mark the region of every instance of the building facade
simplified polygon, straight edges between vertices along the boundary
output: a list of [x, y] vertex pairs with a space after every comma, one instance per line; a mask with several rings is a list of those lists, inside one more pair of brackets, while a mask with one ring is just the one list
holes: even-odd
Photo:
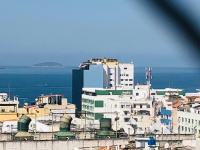
[[82, 101], [82, 111], [85, 112], [85, 117], [89, 120], [94, 122], [97, 121], [102, 118], [111, 118], [112, 120], [113, 125], [113, 129], [119, 128], [117, 129], [123, 128], [127, 125], [133, 125], [138, 127], [142, 130], [144, 130], [150, 126], [153, 120], [152, 118], [153, 118], [154, 113], [152, 107], [152, 101], [148, 99], [147, 100], [145, 96], [149, 94], [144, 90], [139, 91], [134, 89], [130, 90], [118, 90], [99, 88], [83, 88]]
[[119, 63], [117, 59], [100, 59], [96, 58], [98, 59], [92, 59], [82, 63], [79, 67], [80, 68], [74, 69], [72, 71], [72, 102], [77, 105], [76, 106], [78, 111], [81, 111], [82, 106], [80, 105], [82, 104], [81, 100], [82, 88], [94, 88], [115, 89], [119, 89], [123, 90], [127, 89], [133, 89], [134, 87], [134, 65], [131, 63]]
[[198, 137], [200, 134], [200, 105], [196, 106], [193, 107], [193, 108], [178, 110], [176, 116], [177, 114], [177, 127], [175, 127], [175, 133], [186, 134], [196, 134]]
[[77, 69], [73, 69], [72, 72], [72, 103], [76, 105], [76, 111], [81, 111], [81, 106], [82, 108], [81, 103], [82, 105], [81, 100], [82, 93], [83, 83], [83, 77], [84, 79], [83, 69], [79, 68], [75, 68]]

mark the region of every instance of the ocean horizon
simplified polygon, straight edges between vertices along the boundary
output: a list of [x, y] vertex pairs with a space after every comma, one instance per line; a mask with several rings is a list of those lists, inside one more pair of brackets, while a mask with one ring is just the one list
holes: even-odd
[[[72, 66], [64, 67], [42, 67], [12, 66], [3, 67], [3, 65], [0, 69], [0, 91], [1, 93], [5, 92], [10, 94], [12, 96], [18, 96], [21, 104], [26, 102], [30, 103], [34, 102], [37, 97], [43, 94], [63, 94], [67, 98], [69, 102], [72, 102], [71, 96], [72, 84], [71, 82], [72, 78], [72, 69], [77, 67]], [[196, 89], [200, 89], [200, 68], [170, 67], [152, 67], [152, 72], [153, 76], [152, 83], [152, 88], [178, 88], [182, 89], [186, 92], [196, 92]], [[135, 67], [135, 84], [139, 83], [140, 84], [145, 84], [145, 67]]]

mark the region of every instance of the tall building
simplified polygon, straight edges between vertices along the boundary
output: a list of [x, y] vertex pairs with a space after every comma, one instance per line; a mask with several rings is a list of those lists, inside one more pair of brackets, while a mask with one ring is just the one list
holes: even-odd
[[84, 70], [84, 87], [88, 88], [92, 88], [96, 87], [97, 88], [116, 89], [133, 89], [134, 85], [134, 65], [131, 63], [119, 63], [117, 59], [92, 59], [87, 62], [84, 64], [83, 62], [82, 66], [84, 66], [88, 65], [88, 70]]
[[73, 69], [72, 72], [72, 103], [76, 105], [76, 109], [77, 111], [81, 111], [81, 100], [82, 96], [80, 95], [82, 95], [83, 81], [83, 70], [79, 68], [75, 69]]
[[82, 63], [79, 67], [78, 69], [74, 69], [72, 73], [72, 99], [73, 103], [77, 105], [77, 110], [81, 111], [81, 100], [82, 88], [93, 88], [116, 89], [126, 90], [133, 89], [134, 87], [134, 65], [131, 63], [119, 63], [117, 59], [110, 59], [104, 58], [106, 59], [102, 59], [96, 58], [98, 59], [92, 59]]

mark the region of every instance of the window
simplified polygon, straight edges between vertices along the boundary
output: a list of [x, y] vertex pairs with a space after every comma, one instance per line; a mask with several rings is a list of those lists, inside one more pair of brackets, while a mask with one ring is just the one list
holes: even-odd
[[123, 81], [123, 79], [120, 80]]
[[139, 93], [136, 93], [136, 96], [139, 96]]
[[128, 81], [128, 79], [125, 79], [125, 81]]
[[130, 118], [124, 118], [124, 122], [129, 122], [130, 120]]
[[112, 73], [109, 74], [112, 75]]
[[129, 81], [133, 81], [133, 79], [129, 79]]
[[124, 70], [127, 70], [127, 67], [125, 67]]
[[102, 101], [95, 101], [95, 107], [104, 107], [104, 102]]
[[182, 118], [178, 117], [178, 121], [180, 124], [180, 119]]
[[142, 108], [142, 104], [140, 104], [140, 108]]
[[129, 76], [127, 73], [126, 76]]
[[129, 86], [132, 86], [134, 84], [129, 84]]
[[111, 87], [114, 85], [110, 84], [110, 88]]
[[124, 111], [124, 114], [127, 115], [128, 113], [128, 111]]
[[190, 123], [190, 119], [188, 119], [188, 123]]
[[111, 78], [110, 81], [113, 81]]
[[105, 116], [101, 113], [95, 113], [95, 120], [98, 120], [104, 117]]

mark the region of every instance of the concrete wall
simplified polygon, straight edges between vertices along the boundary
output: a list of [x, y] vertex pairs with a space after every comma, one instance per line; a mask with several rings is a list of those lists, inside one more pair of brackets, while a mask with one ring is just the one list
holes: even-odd
[[128, 140], [126, 139], [115, 140], [109, 139], [111, 140], [81, 140], [63, 141], [15, 141], [9, 142], [1, 141], [0, 144], [0, 150], [75, 150], [78, 148], [90, 149], [93, 148], [93, 150], [97, 149], [98, 147], [113, 146], [121, 145], [123, 146], [126, 144], [128, 144]]
[[[103, 147], [110, 146], [116, 146], [120, 145], [124, 146], [124, 145], [128, 144], [128, 139], [106, 139], [102, 140], [88, 139], [85, 140], [81, 139], [77, 140], [61, 141], [55, 141], [57, 140], [52, 141], [52, 133], [37, 133], [36, 137], [37, 137], [35, 141], [12, 141], [11, 136], [11, 134], [0, 134], [0, 150], [51, 150], [78, 150], [73, 148], [77, 148], [84, 147], [86, 148], [84, 150], [90, 149], [88, 150], [95, 150], [100, 146], [105, 146]], [[196, 141], [195, 136], [191, 134], [186, 135], [184, 134], [176, 135], [178, 134], [165, 135], [161, 135], [161, 134], [156, 136], [157, 142], [160, 146], [162, 146], [167, 143], [171, 144], [169, 145], [182, 144], [188, 146], [200, 145], [200, 140]], [[130, 140], [134, 141], [136, 137], [132, 136], [131, 135]], [[144, 137], [144, 135], [138, 135], [137, 137]], [[93, 149], [90, 148], [92, 147]]]
[[[156, 137], [157, 140], [162, 140], [166, 141], [166, 140], [170, 141], [171, 139], [171, 141], [176, 140], [192, 140], [196, 139], [195, 135], [191, 134], [162, 134], [164, 135], [160, 134], [157, 134]], [[36, 133], [35, 138], [35, 140], [52, 140], [52, 133], [50, 132], [46, 132], [48, 133]], [[12, 140], [12, 136], [13, 135], [9, 134], [3, 133], [5, 134], [0, 134], [0, 141], [8, 141]], [[79, 139], [83, 139], [85, 138], [85, 134], [83, 133], [77, 133], [77, 138]], [[142, 134], [140, 135], [138, 135], [130, 136], [130, 140], [135, 140], [136, 137], [146, 137]], [[86, 134], [86, 138], [92, 140], [92, 136], [93, 137], [95, 136], [87, 132]], [[34, 136], [35, 133], [30, 133]], [[54, 135], [54, 134], [57, 132], [53, 133], [53, 137]]]

